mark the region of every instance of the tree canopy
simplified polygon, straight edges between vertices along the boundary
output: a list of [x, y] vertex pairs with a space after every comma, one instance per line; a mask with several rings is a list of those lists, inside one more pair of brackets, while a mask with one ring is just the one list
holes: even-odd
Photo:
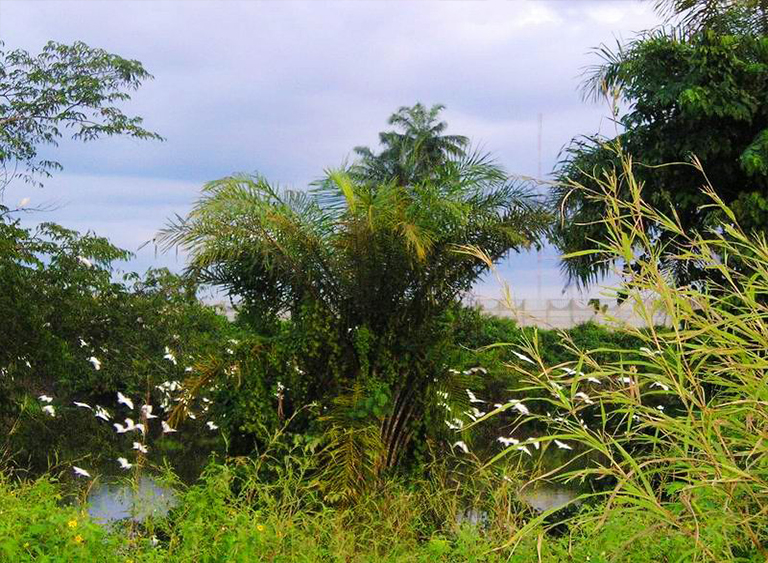
[[[735, 211], [742, 226], [764, 232], [768, 218], [768, 36], [749, 33], [722, 33], [712, 28], [714, 19], [701, 20], [710, 27], [664, 27], [641, 34], [637, 39], [612, 51], [604, 46], [600, 51], [604, 62], [595, 68], [584, 86], [590, 95], [616, 94], [629, 108], [618, 119], [616, 137], [590, 136], [573, 139], [556, 171], [560, 185], [553, 192], [553, 204], [562, 215], [553, 237], [560, 249], [568, 253], [586, 250], [605, 237], [603, 201], [588, 194], [600, 184], [594, 179], [613, 173], [621, 175], [618, 154], [623, 152], [635, 158], [637, 179], [643, 183], [643, 198], [664, 212], [676, 214], [686, 229], [710, 229], [720, 218], [720, 211], [709, 206], [701, 193], [702, 179], [696, 167], [684, 164], [694, 157], [700, 160], [719, 196]], [[563, 268], [576, 283], [591, 283], [607, 272], [612, 265], [596, 261], [591, 254], [564, 261]], [[674, 261], [666, 262], [681, 283], [700, 276], [695, 270], [675, 270]], [[573, 184], [582, 185], [586, 190], [573, 190]]]
[[0, 164], [3, 176], [0, 180], [0, 190], [16, 177], [32, 182], [36, 174], [49, 175], [50, 171], [62, 168], [58, 162], [37, 157], [41, 145], [56, 145], [66, 128], [72, 130], [72, 138], [87, 141], [103, 136], [122, 135], [145, 139], [162, 139], [159, 135], [142, 127], [142, 117], [125, 115], [115, 104], [131, 99], [127, 91], [138, 89], [142, 81], [153, 78], [138, 61], [125, 59], [101, 49], [92, 48], [80, 41], [69, 45], [53, 42], [47, 43], [40, 54], [32, 55], [21, 49], [6, 51], [0, 41]]
[[289, 314], [297, 329], [315, 322], [318, 314], [325, 320], [323, 338], [316, 342], [314, 351], [298, 360], [322, 399], [333, 399], [358, 385], [372, 393], [385, 388], [386, 413], [380, 421], [389, 465], [395, 464], [427, 400], [426, 391], [446, 377], [446, 367], [430, 353], [440, 338], [439, 316], [460, 298], [489, 266], [467, 252], [479, 248], [494, 262], [510, 251], [538, 244], [548, 216], [524, 187], [515, 183], [487, 155], [460, 152], [432, 166], [416, 159], [412, 167], [425, 172], [410, 176], [411, 183], [403, 186], [401, 177], [366, 179], [355, 173], [357, 169], [332, 171], [308, 192], [280, 189], [259, 176], [237, 175], [206, 184], [203, 195], [186, 218], [179, 217], [160, 233], [159, 242], [167, 247], [181, 247], [190, 253], [189, 271], [203, 281], [225, 288], [230, 294], [240, 297], [252, 318], [264, 319]]

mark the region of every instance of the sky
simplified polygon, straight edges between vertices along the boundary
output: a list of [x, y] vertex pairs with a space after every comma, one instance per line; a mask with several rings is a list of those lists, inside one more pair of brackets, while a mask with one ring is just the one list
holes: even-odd
[[[50, 211], [25, 214], [23, 222], [55, 221], [81, 232], [92, 230], [136, 255], [123, 269], [140, 271], [164, 265], [179, 272], [185, 266], [182, 253], [158, 254], [150, 244], [140, 249], [173, 215], [187, 213], [205, 182], [238, 172], [258, 172], [281, 186], [302, 189], [326, 170], [351, 159], [355, 145], [376, 146], [378, 132], [387, 129], [386, 118], [403, 105], [442, 103], [449, 133], [462, 134], [496, 157], [509, 173], [522, 177], [548, 176], [561, 150], [574, 136], [614, 131], [607, 103], [583, 100], [579, 88], [586, 68], [600, 62], [592, 50], [603, 42], [612, 46], [660, 23], [649, 2], [572, 0], [450, 1], [200, 1], [0, 0], [0, 37], [7, 50], [20, 48], [36, 54], [48, 40], [69, 43], [78, 40], [141, 63], [155, 77], [143, 85], [121, 109], [144, 118], [144, 125], [167, 139], [163, 142], [110, 138], [84, 143], [63, 139], [57, 148], [43, 151], [65, 167], [39, 189], [20, 183], [8, 187], [4, 203], [10, 206], [28, 196], [32, 206], [50, 206]], [[560, 273], [557, 252], [550, 248], [511, 256], [497, 270], [516, 298], [553, 299], [579, 296]], [[476, 285], [478, 295], [497, 296], [501, 285], [490, 275]], [[539, 118], [541, 114], [541, 149], [539, 158]]]

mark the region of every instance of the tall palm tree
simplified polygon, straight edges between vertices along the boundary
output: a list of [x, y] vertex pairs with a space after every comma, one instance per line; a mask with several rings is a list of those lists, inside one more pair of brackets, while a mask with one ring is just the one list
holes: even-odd
[[[515, 184], [487, 155], [473, 154], [442, 158], [441, 164], [424, 170], [406, 186], [392, 178], [382, 182], [363, 180], [346, 170], [333, 171], [309, 192], [281, 190], [259, 176], [237, 175], [206, 184], [201, 198], [186, 218], [178, 218], [158, 235], [161, 245], [182, 247], [190, 253], [189, 271], [237, 296], [260, 315], [290, 314], [296, 330], [301, 330], [307, 303], [313, 312], [322, 311], [336, 337], [333, 342], [317, 342], [319, 362], [303, 367], [316, 399], [325, 403], [354, 387], [387, 387], [390, 398], [386, 415], [376, 418], [384, 450], [384, 466], [395, 466], [408, 444], [430, 398], [429, 390], [448, 374], [432, 352], [440, 337], [439, 317], [487, 270], [487, 265], [460, 251], [468, 247], [480, 248], [494, 261], [508, 252], [539, 243], [548, 216], [523, 188]], [[458, 140], [443, 144], [455, 153]], [[435, 155], [436, 149], [424, 150], [424, 155]]]
[[438, 119], [440, 113], [445, 107], [438, 103], [428, 109], [419, 102], [411, 107], [403, 106], [389, 118], [388, 123], [397, 129], [379, 133], [380, 144], [384, 148], [377, 154], [367, 147], [357, 147], [353, 150], [360, 158], [351, 171], [360, 178], [377, 181], [393, 181], [401, 185], [406, 185], [426, 179], [443, 164], [450, 159], [465, 156], [470, 140], [464, 136], [443, 134], [447, 128], [447, 123]]

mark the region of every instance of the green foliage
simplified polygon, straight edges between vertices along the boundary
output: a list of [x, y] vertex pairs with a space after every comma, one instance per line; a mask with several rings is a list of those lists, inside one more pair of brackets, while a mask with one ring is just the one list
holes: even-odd
[[418, 103], [412, 107], [402, 107], [388, 119], [388, 123], [397, 127], [400, 131], [388, 131], [379, 133], [379, 140], [382, 147], [381, 151], [377, 154], [367, 147], [356, 147], [354, 151], [359, 159], [352, 167], [352, 175], [365, 180], [377, 182], [394, 182], [401, 185], [411, 185], [432, 177], [439, 168], [452, 159], [463, 157], [469, 144], [469, 138], [458, 135], [443, 135], [448, 125], [443, 121], [438, 121], [439, 113], [444, 109], [443, 105], [437, 104], [428, 109], [423, 105]]
[[[644, 343], [638, 354], [626, 349], [619, 359], [599, 359], [589, 352], [581, 353], [568, 374], [548, 369], [526, 369], [527, 380], [553, 416], [534, 414], [525, 424], [544, 424], [549, 429], [541, 442], [548, 444], [556, 438], [592, 455], [595, 462], [582, 468], [563, 467], [562, 480], [589, 480], [606, 484], [590, 497], [606, 499], [601, 524], [620, 518], [646, 517], [666, 524], [677, 535], [688, 539], [687, 561], [763, 561], [768, 553], [768, 470], [763, 432], [768, 419], [765, 365], [768, 281], [768, 242], [763, 234], [746, 234], [738, 225], [735, 216], [711, 187], [705, 187], [702, 194], [728, 220], [704, 234], [688, 230], [675, 218], [665, 215], [644, 201], [642, 188], [632, 181], [628, 198], [620, 198], [611, 178], [601, 180], [607, 213], [603, 223], [610, 236], [594, 250], [609, 259], [624, 258], [627, 240], [632, 250], [633, 279], [623, 287], [638, 314], [649, 321], [660, 308], [670, 319], [671, 329], [643, 331], [627, 327], [627, 332]], [[660, 257], [669, 252], [685, 268], [689, 262], [711, 275], [710, 285], [678, 287], [662, 267]], [[676, 246], [661, 245], [656, 233], [648, 234], [645, 225], [659, 225], [675, 234]], [[623, 175], [630, 179], [634, 174], [632, 160], [622, 157]], [[539, 358], [535, 338], [525, 348], [535, 361]], [[599, 386], [587, 381], [587, 377], [598, 379]]]
[[[72, 405], [73, 399], [110, 408], [115, 405], [116, 391], [154, 401], [157, 410], [161, 397], [156, 388], [162, 381], [187, 379], [193, 366], [200, 361], [227, 356], [228, 339], [239, 336], [241, 331], [212, 309], [198, 302], [196, 286], [165, 270], [151, 270], [143, 277], [130, 273], [118, 282], [111, 264], [128, 258], [131, 254], [113, 246], [107, 240], [89, 233], [82, 235], [54, 224], [44, 223], [33, 230], [22, 228], [18, 220], [12, 221], [0, 220], [0, 283], [5, 290], [0, 295], [0, 339], [4, 344], [0, 349], [0, 456], [13, 456], [17, 466], [41, 472], [60, 454], [66, 458], [91, 452], [95, 443], [106, 453], [113, 438], [111, 427]], [[55, 417], [43, 412], [38, 396], [44, 394], [54, 397]], [[167, 348], [172, 350], [176, 364], [164, 358]]]
[[131, 98], [125, 91], [137, 89], [145, 79], [152, 78], [138, 61], [128, 60], [100, 49], [94, 49], [81, 42], [69, 45], [53, 42], [47, 43], [39, 55], [34, 56], [23, 50], [5, 51], [0, 41], [0, 90], [3, 94], [0, 110], [0, 164], [4, 172], [2, 188], [16, 176], [31, 182], [35, 173], [47, 174], [62, 167], [56, 161], [38, 159], [37, 150], [42, 145], [55, 145], [64, 128], [73, 128], [73, 138], [88, 141], [102, 136], [123, 135], [144, 139], [162, 139], [159, 135], [141, 127], [142, 118], [126, 116], [115, 104]]
[[[768, 126], [768, 109], [764, 94], [768, 87], [768, 36], [737, 32], [722, 33], [706, 27], [696, 31], [663, 28], [645, 33], [614, 52], [603, 46], [600, 51], [605, 63], [597, 67], [586, 84], [587, 92], [618, 96], [629, 108], [619, 119], [620, 129], [613, 139], [591, 136], [573, 140], [556, 172], [561, 184], [554, 189], [552, 205], [562, 214], [552, 237], [564, 253], [584, 252], [563, 263], [563, 270], [577, 283], [591, 283], [616, 267], [614, 261], [587, 251], [608, 235], [602, 219], [607, 213], [605, 200], [600, 197], [600, 182], [616, 177], [619, 197], [628, 197], [630, 183], [622, 176], [621, 153], [630, 154], [642, 165], [635, 168], [635, 179], [642, 187], [643, 198], [666, 215], [674, 215], [686, 231], [698, 229], [703, 232], [726, 219], [718, 208], [712, 207], [700, 191], [702, 179], [695, 166], [668, 165], [697, 159], [706, 168], [708, 179], [745, 229], [763, 231], [768, 221], [766, 195], [768, 188], [765, 137]], [[682, 284], [704, 275], [694, 263], [685, 264], [686, 270], [666, 252], [659, 258]], [[673, 245], [678, 235], [650, 224], [648, 232]], [[577, 183], [588, 190], [573, 189]]]
[[[462, 250], [481, 246], [493, 262], [510, 251], [537, 244], [547, 217], [529, 193], [516, 184], [486, 156], [457, 154], [460, 144], [453, 149], [416, 150], [420, 165], [431, 169], [428, 175], [419, 173], [403, 186], [394, 179], [367, 179], [353, 171], [333, 171], [310, 192], [279, 190], [260, 176], [235, 176], [209, 183], [189, 216], [172, 222], [158, 237], [165, 247], [179, 246], [190, 252], [189, 273], [204, 282], [217, 285], [243, 300], [244, 318], [258, 321], [257, 329], [273, 338], [270, 356], [282, 356], [301, 376], [282, 382], [293, 390], [294, 406], [317, 401], [324, 406], [357, 385], [366, 390], [373, 424], [381, 423], [382, 439], [387, 449], [386, 468], [396, 465], [421, 417], [429, 388], [446, 375], [440, 354], [446, 339], [441, 317], [487, 268]], [[439, 108], [425, 114], [423, 108], [397, 113], [393, 123], [414, 119], [413, 127], [438, 136], [443, 127], [432, 124]], [[281, 334], [280, 319], [290, 316], [290, 335]], [[389, 411], [382, 423], [377, 414], [383, 407]]]

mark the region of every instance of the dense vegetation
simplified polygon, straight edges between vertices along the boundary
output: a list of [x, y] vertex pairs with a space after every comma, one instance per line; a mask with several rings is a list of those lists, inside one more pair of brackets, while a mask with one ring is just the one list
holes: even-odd
[[[120, 275], [116, 267], [131, 255], [92, 233], [81, 234], [48, 222], [31, 229], [18, 211], [0, 205], [0, 547], [0, 561], [541, 561], [552, 562], [765, 561], [768, 556], [768, 399], [765, 378], [768, 320], [768, 244], [760, 216], [765, 190], [765, 6], [759, 1], [684, 0], [660, 3], [680, 17], [680, 32], [644, 34], [598, 71], [594, 87], [622, 86], [631, 106], [617, 140], [590, 139], [574, 146], [562, 167], [551, 213], [463, 135], [448, 135], [438, 106], [405, 106], [392, 115], [378, 151], [358, 146], [356, 161], [301, 193], [277, 189], [261, 176], [233, 176], [209, 183], [189, 216], [175, 219], [159, 236], [159, 243], [190, 250], [189, 268], [182, 276], [161, 269]], [[56, 163], [37, 160], [37, 146], [56, 142], [62, 126], [87, 139], [111, 133], [158, 139], [113, 105], [149, 76], [140, 64], [81, 45], [50, 44], [36, 58], [22, 51], [0, 52], [7, 103], [0, 105], [0, 160], [8, 172], [2, 185], [56, 170]], [[506, 252], [540, 245], [547, 233], [572, 253], [564, 258], [574, 276], [586, 282], [617, 265], [626, 275], [614, 294], [647, 321], [644, 329], [588, 323], [565, 331], [525, 328], [461, 304], [462, 294]], [[86, 508], [103, 482], [120, 482], [137, 492], [149, 475], [174, 497], [170, 510], [99, 523]], [[238, 316], [232, 321], [198, 299], [206, 286], [215, 286], [237, 302]], [[566, 498], [536, 509], [535, 494], [555, 484]], [[660, 310], [670, 320], [666, 326], [652, 326]], [[700, 159], [678, 165], [692, 150]], [[560, 225], [546, 233], [557, 212]], [[702, 133], [715, 130], [731, 142]]]

